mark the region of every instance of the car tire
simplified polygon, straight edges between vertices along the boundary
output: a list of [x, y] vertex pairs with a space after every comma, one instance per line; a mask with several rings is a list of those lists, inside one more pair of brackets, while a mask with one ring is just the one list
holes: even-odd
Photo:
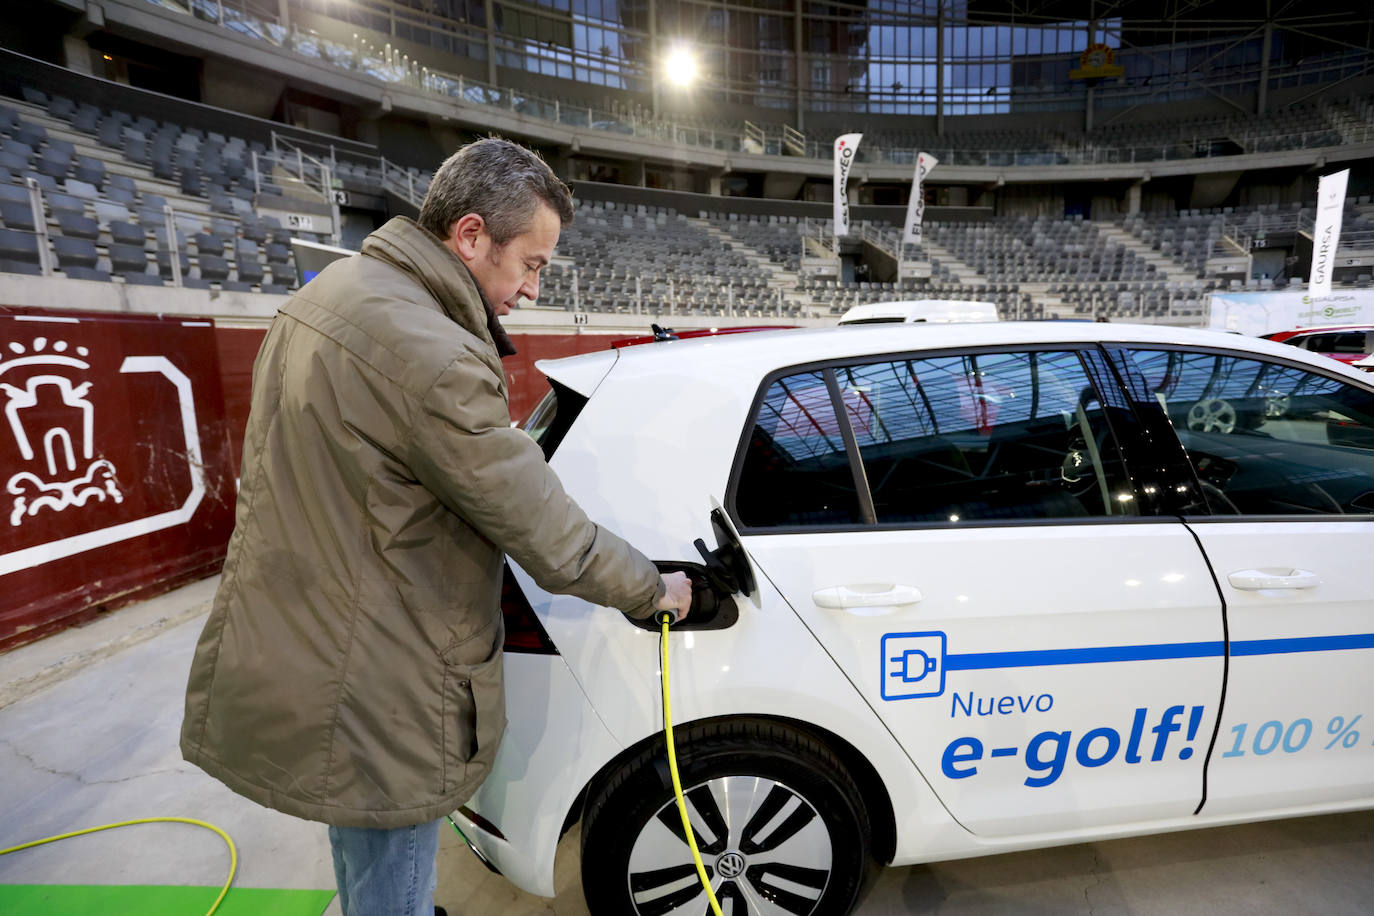
[[[855, 909], [877, 867], [872, 858], [870, 822], [863, 800], [840, 760], [812, 736], [779, 723], [747, 720], [675, 728], [679, 773], [702, 860], [723, 911], [737, 916], [761, 914], [749, 901], [766, 901], [768, 912], [839, 916]], [[588, 910], [598, 916], [700, 916], [711, 911], [683, 833], [661, 737], [595, 786], [584, 816], [582, 838], [582, 879]]]

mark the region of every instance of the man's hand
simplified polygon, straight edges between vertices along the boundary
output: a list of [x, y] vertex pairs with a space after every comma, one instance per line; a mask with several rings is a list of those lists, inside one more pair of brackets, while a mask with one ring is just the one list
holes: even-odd
[[680, 622], [687, 617], [690, 610], [692, 599], [692, 586], [690, 580], [684, 572], [661, 574], [665, 594], [658, 602], [657, 610], [677, 609], [678, 613], [678, 621]]

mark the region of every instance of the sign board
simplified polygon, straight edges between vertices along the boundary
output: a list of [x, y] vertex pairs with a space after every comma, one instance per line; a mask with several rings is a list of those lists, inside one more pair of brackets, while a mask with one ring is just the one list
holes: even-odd
[[847, 194], [848, 181], [862, 136], [861, 132], [840, 135], [834, 142], [833, 153], [833, 228], [835, 237], [846, 236], [849, 230], [849, 206]]
[[1325, 296], [1331, 293], [1332, 273], [1337, 255], [1344, 213], [1345, 199], [1349, 169], [1323, 176], [1319, 179], [1317, 209], [1313, 232], [1313, 252], [1309, 286], [1311, 296]]
[[839, 273], [840, 262], [838, 258], [803, 257], [800, 261], [799, 273], [804, 276], [838, 277]]
[[1351, 324], [1374, 324], [1374, 289], [1336, 290], [1332, 295], [1313, 298], [1305, 290], [1268, 292], [1214, 292], [1211, 297], [1210, 327], [1256, 336], [1289, 329]]
[[333, 235], [333, 221], [330, 215], [260, 206], [258, 210], [259, 216], [274, 216], [287, 230], [306, 232], [322, 235]]
[[1208, 273], [1223, 274], [1246, 274], [1252, 262], [1248, 256], [1238, 255], [1208, 258], [1206, 262], [1206, 269]]
[[1114, 49], [1103, 43], [1090, 44], [1079, 56], [1080, 68], [1069, 70], [1070, 79], [1089, 79], [1112, 78], [1124, 76], [1124, 68], [1115, 62]]
[[77, 316], [30, 312], [0, 315], [0, 398], [5, 401], [4, 422], [0, 422], [0, 471], [6, 483], [0, 502], [6, 522], [0, 525], [0, 645], [21, 642], [66, 618], [111, 598], [210, 566], [221, 559], [233, 524], [235, 489], [224, 411], [214, 326], [209, 321], [143, 317]]

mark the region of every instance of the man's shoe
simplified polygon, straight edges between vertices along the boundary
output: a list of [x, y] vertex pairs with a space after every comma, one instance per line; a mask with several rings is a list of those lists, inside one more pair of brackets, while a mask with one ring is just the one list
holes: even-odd
[[434, 912], [435, 916], [448, 916], [447, 911], [443, 907], [436, 905], [434, 908]]

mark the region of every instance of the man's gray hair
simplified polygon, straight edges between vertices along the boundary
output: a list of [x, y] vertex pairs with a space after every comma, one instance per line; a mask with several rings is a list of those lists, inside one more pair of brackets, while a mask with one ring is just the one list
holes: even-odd
[[448, 239], [453, 223], [469, 213], [480, 214], [495, 245], [502, 246], [529, 229], [539, 204], [547, 204], [558, 216], [563, 227], [572, 222], [574, 215], [571, 190], [535, 152], [512, 142], [492, 137], [469, 143], [445, 161], [435, 173], [421, 208], [418, 221], [421, 226], [441, 239]]

